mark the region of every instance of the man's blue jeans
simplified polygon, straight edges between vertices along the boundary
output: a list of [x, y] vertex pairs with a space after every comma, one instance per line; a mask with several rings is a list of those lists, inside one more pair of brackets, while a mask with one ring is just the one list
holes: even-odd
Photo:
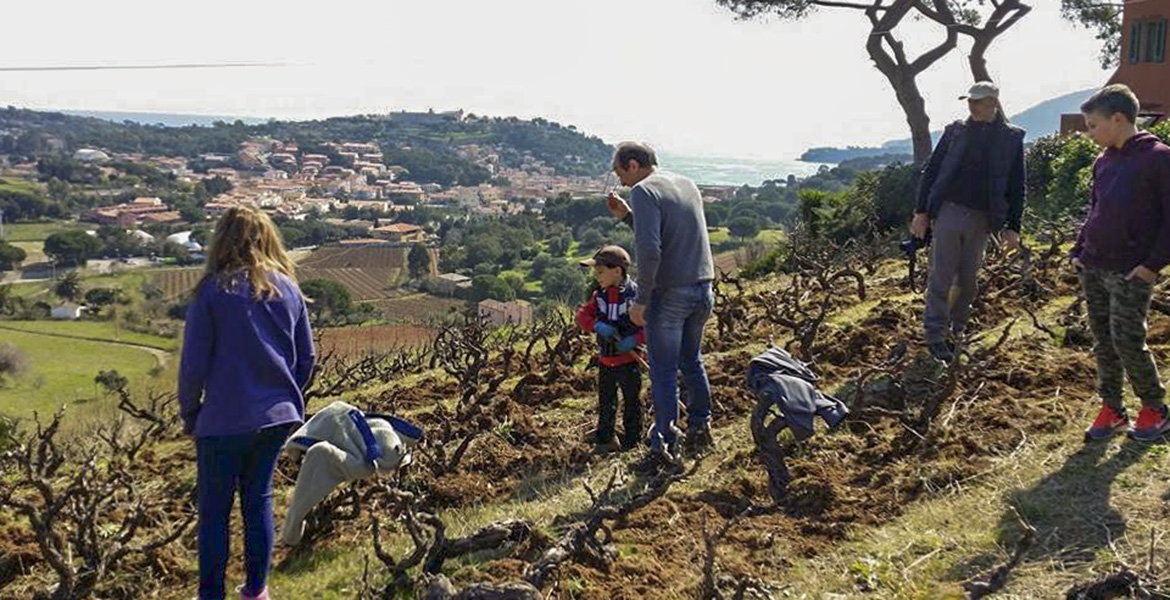
[[705, 425], [710, 417], [710, 387], [702, 360], [701, 349], [704, 327], [712, 311], [714, 299], [710, 281], [692, 285], [655, 289], [647, 309], [646, 340], [651, 379], [651, 388], [654, 411], [654, 424], [650, 434], [652, 448], [661, 449], [674, 443], [677, 438], [678, 400], [678, 371], [682, 372], [688, 400], [688, 426]]
[[247, 434], [219, 436], [204, 436], [197, 438], [197, 490], [199, 509], [198, 545], [200, 569], [199, 600], [221, 600], [225, 598], [225, 573], [229, 556], [230, 512], [238, 488], [241, 500], [241, 511], [244, 524], [246, 582], [243, 591], [251, 597], [264, 590], [271, 560], [275, 531], [272, 504], [272, 480], [279, 452], [291, 430], [292, 425], [282, 425]]

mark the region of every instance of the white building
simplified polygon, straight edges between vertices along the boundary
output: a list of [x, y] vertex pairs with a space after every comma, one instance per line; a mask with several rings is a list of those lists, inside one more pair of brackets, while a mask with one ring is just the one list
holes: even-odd
[[481, 318], [486, 318], [491, 324], [499, 326], [508, 325], [527, 325], [533, 323], [533, 310], [531, 304], [523, 300], [515, 300], [508, 302], [501, 302], [490, 299], [481, 301], [478, 305], [478, 313]]
[[65, 303], [51, 309], [51, 318], [59, 320], [76, 320], [80, 318], [86, 307], [73, 303]]
[[106, 162], [110, 159], [109, 155], [103, 151], [95, 149], [85, 148], [76, 151], [73, 155], [73, 159], [81, 162], [98, 164]]
[[156, 240], [154, 236], [144, 231], [140, 230], [134, 230], [130, 232], [130, 235], [140, 243], [150, 243]]
[[164, 240], [168, 243], [171, 243], [179, 245], [185, 248], [190, 252], [202, 252], [203, 248], [201, 244], [191, 239], [192, 231], [185, 231], [173, 234], [169, 236]]

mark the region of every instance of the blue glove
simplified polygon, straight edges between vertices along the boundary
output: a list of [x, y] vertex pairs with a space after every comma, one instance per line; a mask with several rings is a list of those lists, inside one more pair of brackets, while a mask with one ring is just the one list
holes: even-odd
[[603, 340], [607, 340], [616, 337], [618, 332], [616, 327], [603, 322], [597, 322], [594, 327], [594, 332]]
[[635, 336], [627, 336], [619, 341], [616, 348], [619, 353], [627, 353], [636, 349], [637, 343]]

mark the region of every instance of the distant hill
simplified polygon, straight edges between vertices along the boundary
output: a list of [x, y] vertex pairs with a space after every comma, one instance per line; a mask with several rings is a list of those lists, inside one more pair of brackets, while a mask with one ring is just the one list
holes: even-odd
[[[608, 170], [613, 148], [597, 137], [584, 134], [572, 126], [537, 118], [526, 121], [515, 117], [479, 117], [458, 113], [400, 113], [339, 117], [308, 121], [285, 121], [155, 113], [130, 113], [79, 111], [68, 113], [39, 111], [10, 107], [0, 109], [0, 152], [35, 154], [58, 145], [70, 152], [83, 147], [194, 159], [206, 153], [233, 155], [247, 138], [263, 137], [296, 142], [304, 148], [326, 153], [324, 141], [373, 142], [382, 148], [386, 160], [410, 170], [406, 178], [421, 183], [476, 185], [492, 177], [487, 168], [469, 159], [461, 149], [474, 145], [489, 152], [503, 166], [519, 168], [538, 160], [561, 175], [599, 176]], [[56, 144], [43, 143], [54, 139]]]
[[[1027, 130], [1027, 139], [1034, 139], [1057, 132], [1059, 128], [1061, 115], [1079, 112], [1079, 106], [1096, 90], [1085, 90], [1064, 95], [1041, 103], [1011, 117], [1012, 123]], [[803, 162], [839, 162], [850, 159], [888, 154], [912, 154], [912, 141], [908, 138], [887, 142], [879, 147], [864, 147], [852, 146], [845, 148], [822, 147], [809, 149], [800, 157]], [[941, 129], [932, 132], [932, 139], [936, 142], [941, 135]]]
[[1060, 126], [1061, 114], [1080, 113], [1080, 107], [1097, 89], [1090, 89], [1069, 94], [1043, 102], [1011, 118], [1014, 124], [1025, 129], [1028, 133], [1029, 138], [1033, 139], [1058, 132]]
[[217, 121], [228, 123], [233, 123], [238, 120], [250, 125], [266, 123], [269, 119], [249, 117], [161, 113], [143, 112], [103, 111], [87, 111], [61, 110], [63, 114], [85, 117], [91, 117], [120, 123], [126, 121], [146, 125], [161, 125], [171, 127], [180, 127], [192, 125], [203, 126], [211, 126]]

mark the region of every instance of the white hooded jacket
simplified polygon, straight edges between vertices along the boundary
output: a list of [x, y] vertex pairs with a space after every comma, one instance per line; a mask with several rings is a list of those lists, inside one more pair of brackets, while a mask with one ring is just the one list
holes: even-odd
[[290, 436], [283, 449], [295, 455], [305, 453], [282, 533], [282, 541], [289, 545], [296, 545], [303, 536], [305, 519], [314, 507], [323, 500], [339, 485], [379, 473], [389, 473], [410, 462], [410, 451], [423, 435], [421, 429], [393, 416], [367, 415], [352, 405], [334, 401], [317, 413]]

